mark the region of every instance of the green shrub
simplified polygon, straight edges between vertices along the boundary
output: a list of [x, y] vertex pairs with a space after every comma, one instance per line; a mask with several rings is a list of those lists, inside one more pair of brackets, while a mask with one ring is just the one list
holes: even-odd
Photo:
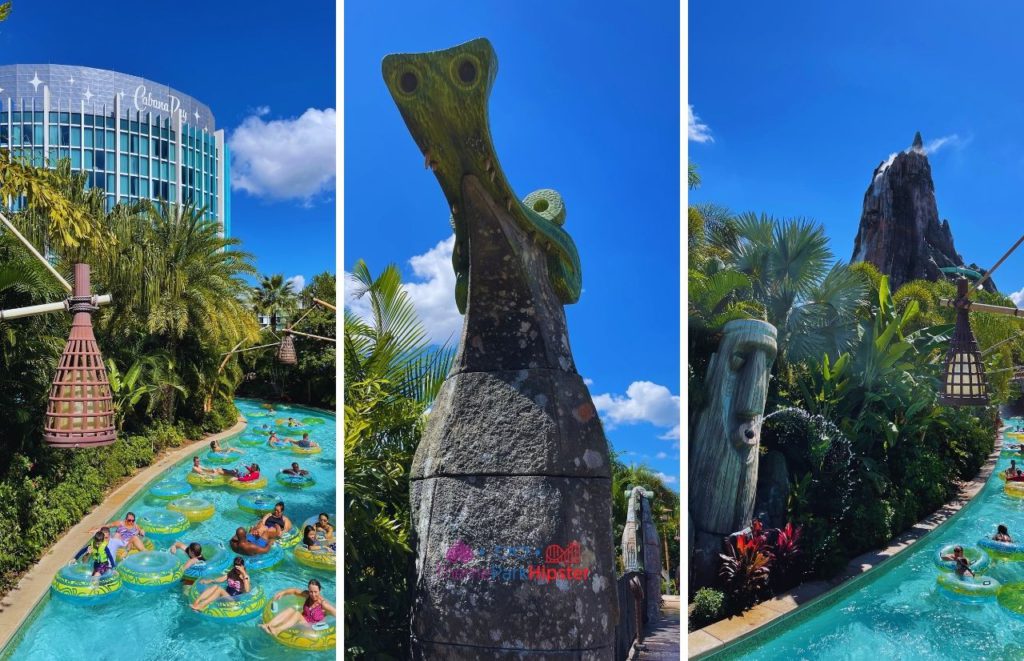
[[691, 623], [694, 628], [699, 628], [723, 618], [724, 614], [725, 595], [720, 591], [706, 587], [698, 590], [693, 599], [693, 609], [691, 617]]
[[[21, 454], [13, 454], [5, 475], [0, 476], [0, 520], [5, 522], [2, 534], [5, 543], [0, 545], [0, 594], [10, 589], [20, 573], [34, 564], [45, 550], [104, 498], [111, 488], [133, 474], [140, 468], [151, 464], [159, 450], [182, 446], [186, 440], [180, 427], [164, 422], [156, 422], [139, 435], [121, 434], [115, 443], [107, 447], [70, 452], [39, 447], [35, 461]], [[229, 413], [226, 406], [220, 414], [223, 420]]]

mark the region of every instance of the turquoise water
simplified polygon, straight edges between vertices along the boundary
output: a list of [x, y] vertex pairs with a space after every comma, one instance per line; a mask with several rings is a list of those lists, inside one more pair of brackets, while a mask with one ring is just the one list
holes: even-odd
[[[260, 617], [246, 620], [210, 620], [193, 612], [179, 584], [160, 592], [138, 592], [125, 586], [106, 603], [91, 605], [71, 603], [50, 594], [38, 608], [36, 615], [13, 642], [7, 658], [20, 660], [105, 658], [158, 659], [199, 659], [222, 658], [281, 659], [334, 658], [334, 652], [304, 652], [283, 646], [257, 627]], [[239, 444], [244, 435], [222, 442], [222, 446], [238, 447], [246, 452], [240, 459], [257, 462], [270, 481], [264, 491], [279, 495], [286, 504], [286, 514], [296, 526], [322, 511], [330, 513], [334, 522], [336, 495], [336, 418], [324, 412], [275, 404], [276, 413], [268, 418], [257, 401], [237, 400], [238, 407], [248, 420], [248, 431], [281, 417], [316, 418], [322, 422], [304, 428], [324, 449], [320, 455], [299, 455], [265, 446], [249, 447]], [[237, 508], [238, 496], [251, 492], [219, 487], [195, 489], [188, 495], [212, 501], [216, 514], [177, 537], [185, 541], [209, 539], [227, 541], [239, 525], [247, 525], [257, 518]], [[307, 568], [294, 560], [292, 549], [284, 550], [284, 560], [274, 569], [250, 572], [254, 586], [261, 586], [270, 598], [277, 590], [289, 587], [304, 588], [310, 578], [319, 578], [325, 598], [337, 605], [335, 572]], [[318, 480], [313, 487], [299, 490], [280, 486], [273, 477], [295, 460]], [[118, 519], [130, 510], [139, 515], [166, 507], [147, 495], [148, 487], [118, 510]], [[183, 480], [191, 465], [191, 456], [167, 471], [152, 484], [167, 477]], [[167, 537], [155, 539], [157, 548], [168, 548]], [[198, 453], [205, 466], [205, 449]]]
[[[713, 658], [738, 659], [837, 660], [984, 659], [1024, 659], [1024, 620], [1002, 608], [993, 597], [971, 603], [937, 587], [938, 570], [933, 562], [937, 550], [948, 544], [976, 545], [980, 538], [993, 536], [999, 523], [1006, 524], [1014, 541], [1024, 541], [1024, 499], [1008, 497], [997, 472], [1008, 468], [1011, 456], [1004, 452], [995, 471], [975, 499], [946, 525], [937, 529], [878, 571], [868, 574], [847, 594], [824, 598], [820, 609], [814, 606], [784, 623]], [[1005, 584], [1024, 581], [1024, 562], [1001, 561], [992, 555], [992, 564], [983, 574]], [[1007, 438], [1008, 443], [1018, 443], [1017, 439]], [[1018, 466], [1024, 463], [1017, 455]]]

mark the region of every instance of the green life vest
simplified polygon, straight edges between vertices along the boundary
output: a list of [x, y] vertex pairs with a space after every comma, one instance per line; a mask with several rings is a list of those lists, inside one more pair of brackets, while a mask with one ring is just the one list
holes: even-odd
[[98, 546], [94, 546], [91, 553], [93, 561], [97, 563], [108, 562], [106, 551], [108, 544], [108, 540], [103, 540]]

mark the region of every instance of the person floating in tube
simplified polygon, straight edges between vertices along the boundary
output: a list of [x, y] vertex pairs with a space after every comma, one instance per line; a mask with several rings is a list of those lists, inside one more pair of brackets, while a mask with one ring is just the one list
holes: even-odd
[[965, 574], [969, 574], [972, 578], [976, 575], [970, 568], [970, 562], [964, 554], [963, 547], [959, 545], [954, 547], [952, 555], [944, 555], [940, 557], [944, 561], [951, 561], [955, 563], [954, 570], [958, 577], [963, 578]]

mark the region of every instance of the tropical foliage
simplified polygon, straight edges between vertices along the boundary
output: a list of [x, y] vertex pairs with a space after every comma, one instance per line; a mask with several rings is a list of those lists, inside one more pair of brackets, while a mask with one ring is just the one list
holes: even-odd
[[[0, 322], [0, 408], [6, 416], [0, 435], [6, 452], [0, 453], [0, 495], [10, 543], [0, 556], [0, 592], [52, 542], [102, 498], [110, 487], [153, 459], [163, 449], [233, 425], [239, 417], [231, 399], [242, 372], [236, 367], [226, 375], [217, 373], [222, 354], [238, 341], [258, 339], [258, 327], [242, 296], [249, 290], [243, 277], [253, 272], [248, 254], [234, 249], [238, 241], [220, 237], [218, 227], [204, 220], [202, 211], [191, 206], [117, 205], [107, 213], [102, 193], [85, 188], [85, 177], [63, 162], [51, 170], [35, 169], [6, 157], [0, 153], [0, 198], [24, 196], [18, 211], [0, 209], [29, 241], [49, 252], [56, 270], [69, 279], [74, 262], [90, 263], [93, 293], [110, 293], [114, 302], [94, 315], [94, 332], [108, 369], [115, 401], [119, 440], [110, 448], [72, 453], [50, 449], [42, 444], [43, 419], [55, 365], [69, 333], [69, 316], [54, 314]], [[8, 231], [0, 231], [0, 310], [62, 300], [67, 295], [53, 275]]]
[[[281, 365], [277, 360], [277, 343], [281, 338], [281, 334], [272, 330], [272, 326], [262, 330], [256, 346], [271, 345], [267, 350], [239, 353], [241, 369], [249, 377], [239, 387], [238, 393], [243, 396], [282, 400], [321, 408], [334, 409], [336, 402], [336, 343], [298, 335], [292, 335], [298, 360], [297, 365]], [[336, 298], [336, 276], [331, 273], [325, 272], [315, 276], [297, 296], [296, 301], [288, 314], [299, 314], [288, 322], [289, 327], [297, 322], [296, 330], [323, 338], [336, 338], [337, 313], [319, 305], [315, 299], [334, 305]], [[262, 277], [260, 289], [269, 278]]]
[[432, 346], [401, 283], [399, 270], [392, 264], [375, 278], [362, 260], [353, 267], [352, 296], [368, 299], [372, 317], [363, 320], [346, 309], [344, 330], [345, 412], [344, 506], [346, 511], [345, 540], [345, 654], [360, 658], [385, 659], [408, 659], [408, 620], [410, 587], [407, 582], [413, 560], [410, 547], [409, 470], [423, 427], [425, 414], [443, 382], [454, 354], [450, 348]]
[[[784, 517], [793, 527], [777, 529], [770, 541], [743, 540], [724, 553], [720, 582], [731, 604], [741, 606], [804, 577], [832, 578], [853, 556], [883, 544], [955, 496], [959, 481], [972, 478], [993, 448], [996, 408], [954, 409], [938, 404], [941, 370], [955, 313], [939, 301], [956, 297], [953, 283], [912, 281], [891, 293], [887, 278], [868, 263], [844, 265], [835, 260], [822, 226], [807, 220], [777, 220], [766, 214], [733, 214], [721, 206], [706, 203], [690, 207], [691, 251], [690, 278], [690, 384], [691, 430], [703, 398], [701, 378], [719, 339], [712, 329], [731, 314], [764, 319], [778, 328], [780, 353], [771, 377], [761, 441], [762, 462], [782, 463], [788, 481]], [[1023, 323], [1017, 319], [971, 312], [971, 322], [984, 356], [994, 405], [1021, 395], [1007, 368], [1024, 360]], [[974, 291], [976, 300], [997, 305], [1014, 305], [1002, 295]], [[715, 286], [710, 284], [709, 273], [722, 273]], [[706, 331], [694, 340], [694, 328]]]

